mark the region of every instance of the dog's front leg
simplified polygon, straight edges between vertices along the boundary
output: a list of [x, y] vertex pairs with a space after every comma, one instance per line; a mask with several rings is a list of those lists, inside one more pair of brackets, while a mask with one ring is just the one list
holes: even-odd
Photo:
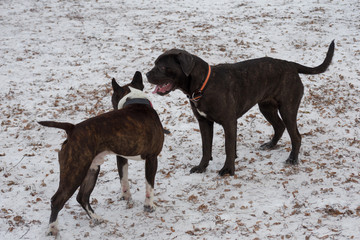
[[122, 191], [121, 200], [125, 200], [129, 202], [131, 200], [131, 196], [128, 178], [128, 160], [122, 157], [118, 156], [117, 157], [117, 162], [118, 172], [120, 177], [121, 189]]
[[155, 207], [153, 202], [154, 198], [154, 189], [155, 177], [157, 169], [157, 157], [155, 156], [150, 156], [146, 158], [145, 167], [146, 187], [146, 195], [144, 207], [144, 211], [148, 212], [152, 212], [155, 211]]
[[202, 142], [202, 153], [203, 155], [199, 165], [194, 167], [190, 170], [190, 173], [201, 173], [205, 172], [210, 160], [212, 159], [212, 152], [213, 132], [214, 122], [208, 120], [203, 117], [199, 117], [198, 120], [201, 134]]
[[219, 172], [219, 175], [222, 176], [228, 174], [232, 176], [234, 175], [235, 169], [236, 148], [237, 125], [237, 122], [235, 117], [235, 120], [233, 120], [226, 122], [223, 126], [225, 134], [225, 144], [226, 158], [225, 163], [223, 167]]

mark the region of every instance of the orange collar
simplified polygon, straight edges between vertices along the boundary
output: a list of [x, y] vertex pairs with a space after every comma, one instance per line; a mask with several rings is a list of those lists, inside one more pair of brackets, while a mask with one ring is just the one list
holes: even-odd
[[200, 99], [203, 95], [203, 91], [206, 86], [208, 81], [210, 77], [211, 72], [211, 68], [209, 64], [208, 67], [209, 67], [207, 76], [200, 89], [195, 91], [196, 92], [193, 92], [191, 96], [188, 96], [190, 100], [191, 101], [196, 102], [200, 100]]

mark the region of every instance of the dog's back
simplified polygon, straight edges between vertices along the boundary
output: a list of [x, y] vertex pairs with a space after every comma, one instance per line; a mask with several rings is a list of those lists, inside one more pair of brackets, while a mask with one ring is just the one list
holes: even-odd
[[[155, 110], [150, 106], [142, 104], [131, 104], [122, 109], [111, 111], [86, 120], [75, 125], [70, 123], [50, 121], [40, 121], [39, 124], [49, 127], [57, 128], [65, 130], [68, 136], [67, 140], [70, 144], [73, 140], [78, 143], [81, 138], [81, 145], [86, 146], [93, 146], [92, 141], [95, 141], [99, 147], [96, 152], [111, 151], [115, 153], [121, 152], [121, 155], [128, 156], [139, 155], [140, 153], [158, 155], [161, 151], [164, 139], [164, 132], [159, 118]], [[125, 143], [115, 146], [105, 146], [107, 142], [111, 142], [112, 141], [120, 141]], [[122, 146], [127, 146], [129, 142], [137, 146], [129, 149], [118, 149]], [[155, 138], [157, 143], [153, 145]], [[104, 147], [100, 146], [104, 143]]]
[[[76, 135], [78, 131], [85, 135], [88, 131], [84, 132], [83, 128], [89, 129], [91, 133], [96, 132], [97, 140], [97, 144], [101, 145], [103, 143], [105, 146], [107, 142], [117, 141], [124, 142], [123, 144], [110, 145], [105, 147], [110, 149], [98, 149], [98, 151], [109, 150], [115, 153], [120, 153], [125, 156], [132, 156], [142, 154], [147, 154], [158, 155], [161, 151], [164, 139], [164, 134], [162, 125], [156, 111], [150, 106], [142, 104], [133, 104], [121, 109], [112, 111], [87, 120], [76, 125], [72, 135]], [[127, 149], [122, 146], [132, 145], [132, 148]], [[86, 141], [90, 141], [92, 137], [90, 133]]]

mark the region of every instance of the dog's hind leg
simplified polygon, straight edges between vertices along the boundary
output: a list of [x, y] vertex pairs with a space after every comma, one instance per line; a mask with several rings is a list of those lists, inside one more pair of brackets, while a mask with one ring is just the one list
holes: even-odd
[[281, 118], [279, 117], [278, 112], [278, 106], [277, 101], [276, 103], [275, 100], [264, 102], [258, 104], [261, 112], [267, 120], [273, 127], [274, 131], [274, 134], [270, 142], [265, 143], [260, 146], [260, 149], [263, 150], [273, 149], [283, 134], [284, 130], [285, 130], [285, 126]]
[[144, 211], [148, 212], [152, 212], [155, 211], [155, 207], [153, 202], [154, 198], [154, 189], [155, 177], [157, 169], [157, 156], [151, 156], [146, 158], [145, 167], [146, 187], [146, 195], [144, 207]]
[[56, 236], [58, 233], [57, 219], [59, 211], [63, 208], [64, 205], [67, 201], [74, 193], [79, 186], [81, 182], [81, 178], [79, 182], [78, 180], [74, 185], [70, 182], [70, 180], [68, 176], [62, 176], [60, 170], [60, 182], [59, 187], [57, 191], [51, 199], [51, 212], [49, 224], [49, 229], [47, 233], [47, 235], [51, 235]]
[[298, 164], [298, 156], [301, 144], [301, 136], [298, 130], [296, 122], [296, 113], [285, 113], [283, 109], [281, 112], [280, 110], [280, 112], [286, 126], [286, 127], [291, 139], [292, 147], [291, 153], [286, 161], [287, 164], [291, 164], [294, 165]]
[[87, 173], [89, 166], [86, 165], [88, 161], [83, 157], [73, 154], [71, 150], [73, 150], [63, 147], [59, 154], [60, 174], [60, 178], [58, 190], [51, 199], [51, 212], [49, 224], [49, 228], [48, 235], [57, 235], [58, 231], [57, 224], [57, 219], [59, 211], [63, 208], [64, 205], [73, 194], [83, 181]]
[[98, 223], [99, 223], [103, 220], [97, 215], [96, 215], [89, 202], [90, 198], [90, 196], [95, 186], [100, 170], [100, 166], [95, 167], [97, 168], [90, 168], [87, 173], [87, 174], [82, 183], [80, 187], [80, 189], [76, 199], [80, 204], [86, 212], [90, 218], [95, 220], [97, 224]]
[[131, 196], [128, 178], [128, 160], [122, 157], [118, 156], [117, 157], [117, 163], [118, 171], [120, 178], [121, 187], [122, 191], [121, 200], [125, 200], [129, 202], [131, 200]]
[[65, 203], [71, 196], [75, 191], [77, 189], [74, 189], [72, 193], [62, 191], [59, 186], [59, 188], [51, 200], [51, 213], [49, 223], [49, 228], [46, 235], [57, 236], [58, 232], [59, 232], [58, 227], [58, 223], [57, 219], [59, 211], [62, 209]]
[[291, 139], [292, 147], [291, 153], [286, 161], [287, 164], [291, 164], [293, 165], [298, 164], [298, 156], [301, 144], [301, 136], [298, 130], [297, 123], [297, 114], [300, 104], [303, 93], [303, 86], [298, 75], [297, 78], [292, 81], [294, 82], [298, 81], [300, 84], [296, 85], [296, 84], [291, 85], [298, 91], [290, 91], [293, 89], [288, 89], [292, 94], [285, 99], [280, 106], [279, 111]]

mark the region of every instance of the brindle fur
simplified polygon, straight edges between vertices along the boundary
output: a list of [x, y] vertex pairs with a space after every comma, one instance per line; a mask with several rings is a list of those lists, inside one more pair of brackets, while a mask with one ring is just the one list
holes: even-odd
[[[157, 158], [162, 149], [164, 138], [163, 128], [156, 112], [151, 106], [142, 104], [134, 104], [124, 107], [123, 109], [111, 111], [89, 119], [75, 125], [68, 123], [61, 123], [50, 121], [43, 121], [38, 123], [44, 126], [59, 128], [64, 129], [67, 133], [67, 138], [63, 144], [59, 153], [60, 175], [60, 179], [59, 188], [51, 200], [50, 230], [49, 234], [56, 235], [58, 231], [56, 227], [51, 227], [56, 220], [59, 212], [67, 201], [74, 193], [80, 185], [80, 189], [76, 199], [81, 205], [90, 217], [94, 216], [94, 211], [91, 207], [89, 201], [90, 195], [93, 190], [100, 170], [100, 165], [95, 169], [90, 168], [95, 157], [99, 154], [105, 152], [110, 152], [124, 156], [141, 156], [145, 161], [146, 172], [145, 172], [147, 181], [153, 189], [157, 167]], [[140, 73], [136, 73], [131, 84], [122, 87], [118, 86], [114, 89], [113, 104], [115, 109], [117, 109], [117, 102], [129, 92], [129, 86], [143, 90], [142, 78]], [[120, 177], [122, 177], [122, 166], [128, 160], [119, 156], [117, 160]], [[145, 206], [145, 210], [152, 210], [149, 206]]]

